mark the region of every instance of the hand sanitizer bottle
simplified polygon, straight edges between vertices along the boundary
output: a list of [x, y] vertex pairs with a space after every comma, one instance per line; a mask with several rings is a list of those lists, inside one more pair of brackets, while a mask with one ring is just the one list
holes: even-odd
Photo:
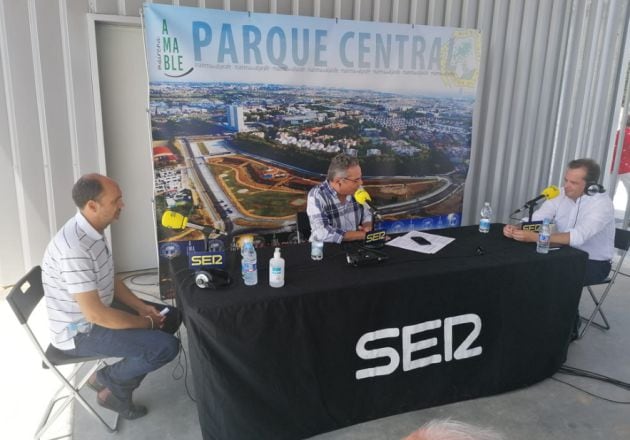
[[269, 264], [269, 284], [271, 287], [278, 288], [284, 286], [285, 268], [285, 260], [281, 256], [279, 247], [276, 247], [273, 258], [270, 259]]

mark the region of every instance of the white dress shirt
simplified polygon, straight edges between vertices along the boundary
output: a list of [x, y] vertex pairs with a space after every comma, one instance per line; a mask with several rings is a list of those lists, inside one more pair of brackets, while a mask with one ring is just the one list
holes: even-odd
[[614, 208], [611, 198], [605, 193], [599, 193], [591, 196], [583, 195], [575, 201], [565, 195], [563, 188], [560, 195], [553, 199], [545, 201], [541, 207], [533, 214], [532, 219], [537, 222], [545, 219], [543, 218], [555, 219], [557, 232], [570, 232], [570, 246], [588, 252], [590, 260], [610, 261], [614, 253], [614, 243], [615, 229]]

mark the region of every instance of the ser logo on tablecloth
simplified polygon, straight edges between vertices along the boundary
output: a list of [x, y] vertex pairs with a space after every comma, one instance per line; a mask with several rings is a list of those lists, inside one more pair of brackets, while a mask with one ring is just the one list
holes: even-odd
[[[402, 367], [404, 372], [442, 362], [447, 362], [479, 356], [482, 352], [482, 346], [471, 347], [480, 334], [482, 325], [480, 317], [474, 313], [445, 318], [443, 322], [439, 319], [402, 327]], [[386, 328], [363, 334], [356, 343], [356, 353], [361, 359], [370, 360], [382, 358], [389, 359], [389, 364], [357, 370], [355, 376], [357, 380], [378, 376], [388, 375], [394, 372], [400, 364], [400, 355], [394, 347], [388, 346], [370, 349], [366, 348], [367, 344], [377, 340], [389, 338], [396, 338], [400, 336], [400, 328]], [[443, 332], [444, 356], [438, 354], [412, 359], [412, 354], [438, 345], [438, 337], [431, 337], [412, 342], [412, 337], [424, 332], [440, 328], [444, 323]], [[473, 324], [473, 328], [468, 335], [453, 352], [453, 327], [464, 324]]]

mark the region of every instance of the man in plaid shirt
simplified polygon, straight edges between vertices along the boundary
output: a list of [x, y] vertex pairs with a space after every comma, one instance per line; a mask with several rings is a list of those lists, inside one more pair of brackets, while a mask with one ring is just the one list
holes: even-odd
[[362, 186], [362, 174], [358, 160], [354, 157], [343, 154], [339, 154], [333, 158], [328, 170], [327, 179], [322, 183], [312, 188], [308, 193], [307, 210], [311, 228], [311, 240], [339, 243], [343, 241], [363, 240], [372, 227], [372, 214], [367, 206], [361, 205], [353, 198], [353, 194]]

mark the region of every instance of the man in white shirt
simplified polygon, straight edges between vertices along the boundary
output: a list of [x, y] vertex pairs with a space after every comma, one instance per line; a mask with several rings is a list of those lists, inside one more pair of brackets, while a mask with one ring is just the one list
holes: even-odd
[[117, 412], [124, 418], [135, 419], [148, 413], [146, 407], [132, 403], [132, 394], [148, 372], [153, 371], [172, 360], [179, 352], [179, 340], [173, 336], [181, 322], [180, 313], [172, 306], [166, 317], [159, 314], [160, 305], [142, 301], [131, 292], [121, 280], [115, 278], [112, 256], [104, 234], [104, 229], [117, 219], [124, 205], [120, 188], [113, 180], [98, 174], [90, 174], [80, 178], [73, 187], [72, 197], [79, 210], [58, 232], [47, 247], [42, 264], [42, 277], [48, 314], [52, 345], [70, 355], [83, 356], [101, 355], [124, 358], [100, 370], [88, 380], [88, 385], [97, 392], [97, 402], [102, 406]]
[[[599, 165], [591, 159], [577, 159], [570, 162], [564, 176], [564, 185], [560, 196], [545, 202], [533, 215], [532, 220], [555, 219], [557, 233], [551, 234], [551, 244], [568, 245], [584, 251], [589, 254], [583, 285], [595, 284], [605, 279], [610, 271], [614, 248], [615, 224], [613, 202], [598, 183], [600, 171]], [[538, 233], [521, 229], [517, 226], [506, 225], [503, 231], [505, 236], [519, 241], [536, 242], [538, 238]]]

